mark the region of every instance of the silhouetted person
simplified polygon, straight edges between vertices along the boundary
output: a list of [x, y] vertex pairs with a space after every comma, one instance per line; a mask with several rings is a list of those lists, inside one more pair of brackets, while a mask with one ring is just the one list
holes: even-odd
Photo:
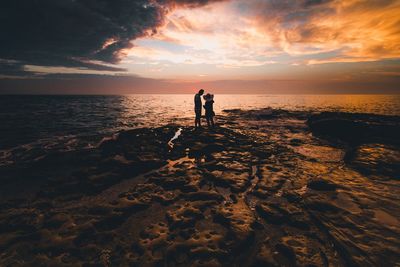
[[203, 95], [204, 91], [203, 89], [200, 89], [198, 93], [196, 94], [194, 98], [195, 112], [195, 129], [199, 128], [197, 127], [201, 128], [201, 124], [202, 106], [201, 95]]
[[214, 127], [214, 122], [213, 118], [215, 115], [215, 111], [214, 113], [213, 107], [214, 99], [213, 101], [214, 95], [207, 93], [209, 94], [204, 95], [203, 97], [205, 101], [204, 107], [205, 109], [205, 115], [207, 122], [208, 127]]

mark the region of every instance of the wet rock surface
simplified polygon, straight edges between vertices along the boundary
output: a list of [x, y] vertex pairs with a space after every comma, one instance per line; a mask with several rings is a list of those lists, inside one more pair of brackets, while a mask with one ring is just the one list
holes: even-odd
[[[400, 260], [400, 240], [399, 147], [394, 137], [370, 129], [363, 138], [353, 143], [354, 137], [346, 137], [346, 131], [352, 127], [362, 127], [379, 123], [382, 128], [387, 122], [393, 131], [398, 131], [398, 117], [381, 118], [347, 114], [313, 114], [266, 109], [255, 111], [230, 110], [218, 118], [219, 126], [212, 130], [205, 129], [197, 131], [190, 127], [182, 127], [182, 132], [170, 147], [168, 143], [180, 126], [171, 125], [154, 129], [139, 129], [122, 132], [93, 149], [48, 156], [25, 164], [3, 166], [0, 171], [4, 180], [0, 206], [0, 265], [5, 266], [302, 266], [395, 266]], [[335, 121], [339, 118], [346, 120], [347, 130], [339, 133], [331, 132], [325, 121]]]

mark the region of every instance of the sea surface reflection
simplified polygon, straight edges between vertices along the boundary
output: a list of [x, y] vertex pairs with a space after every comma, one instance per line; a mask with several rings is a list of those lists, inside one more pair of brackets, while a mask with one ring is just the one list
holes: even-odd
[[[193, 95], [123, 95], [119, 96], [1, 96], [0, 101], [0, 150], [13, 148], [23, 145], [28, 146], [40, 144], [42, 148], [62, 148], [67, 144], [73, 147], [77, 143], [81, 145], [82, 140], [90, 140], [91, 144], [103, 137], [124, 129], [143, 127], [153, 127], [172, 123], [187, 125], [192, 123], [193, 115]], [[276, 109], [314, 111], [337, 111], [394, 115], [400, 115], [400, 96], [386, 95], [216, 95], [214, 107], [217, 114], [221, 114], [224, 109], [242, 109], [246, 110], [270, 107]]]

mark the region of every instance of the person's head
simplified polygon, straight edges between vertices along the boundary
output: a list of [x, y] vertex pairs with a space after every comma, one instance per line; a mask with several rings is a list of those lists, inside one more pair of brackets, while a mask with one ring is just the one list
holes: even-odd
[[203, 96], [203, 97], [206, 102], [211, 101], [213, 101], [214, 95], [209, 93], [207, 93], [207, 94]]
[[198, 93], [199, 95], [203, 95], [204, 94], [204, 90], [202, 89], [200, 89]]

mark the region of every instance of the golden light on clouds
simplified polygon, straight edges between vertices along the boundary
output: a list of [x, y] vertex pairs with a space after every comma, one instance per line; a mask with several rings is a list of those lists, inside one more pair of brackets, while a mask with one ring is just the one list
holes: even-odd
[[[320, 15], [318, 12], [312, 14], [307, 23], [282, 32], [281, 37], [281, 41], [284, 45], [285, 52], [306, 53], [311, 50], [320, 51], [339, 51], [336, 56], [326, 59], [312, 59], [308, 63], [339, 62], [354, 62], [369, 61], [400, 57], [400, 36], [399, 32], [400, 20], [400, 1], [382, 1], [379, 6], [367, 5], [366, 1], [335, 1], [324, 7], [332, 11], [327, 14]], [[269, 22], [264, 27], [268, 28]], [[371, 3], [375, 1], [368, 1]]]
[[[145, 88], [167, 88], [175, 91], [180, 82], [185, 89], [191, 81], [194, 87], [215, 86], [228, 90], [235, 88], [242, 92], [263, 92], [268, 88], [282, 89], [311, 88], [317, 90], [348, 91], [355, 92], [369, 90], [392, 92], [398, 90], [400, 71], [400, 0], [143, 0], [139, 1], [112, 1], [106, 5], [99, 5], [94, 1], [35, 1], [30, 4], [32, 9], [19, 5], [10, 5], [10, 10], [3, 10], [3, 30], [5, 38], [0, 49], [0, 82], [11, 88], [15, 87], [12, 79], [40, 81], [73, 79], [84, 80], [104, 80], [107, 76], [111, 81], [122, 80], [123, 87]], [[49, 14], [32, 20], [30, 14]]]
[[[158, 34], [145, 38], [145, 42], [137, 41], [136, 46], [130, 51], [130, 55], [146, 61], [166, 61], [183, 64], [211, 64], [221, 67], [250, 67], [274, 63], [301, 64], [315, 64], [335, 62], [353, 62], [374, 61], [384, 59], [395, 59], [400, 57], [400, 1], [367, 1], [363, 0], [329, 1], [317, 0], [297, 1], [256, 0], [242, 1], [237, 0], [221, 2], [195, 9], [177, 9], [168, 15], [166, 24], [159, 30]], [[151, 40], [159, 42], [156, 46], [152, 46]]]

